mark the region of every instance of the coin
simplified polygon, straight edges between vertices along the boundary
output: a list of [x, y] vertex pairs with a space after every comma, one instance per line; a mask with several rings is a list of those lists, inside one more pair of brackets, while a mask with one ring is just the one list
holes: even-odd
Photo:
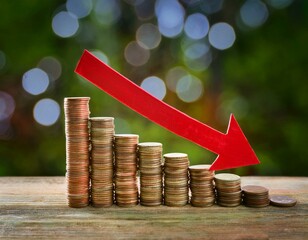
[[275, 206], [282, 207], [291, 207], [296, 205], [297, 201], [297, 200], [291, 197], [282, 195], [273, 195], [271, 196], [270, 197], [270, 204]]
[[65, 130], [66, 140], [66, 175], [67, 203], [69, 207], [86, 207], [89, 203], [90, 196], [89, 191], [89, 183], [90, 179], [89, 172], [89, 164], [90, 160], [89, 149], [89, 134], [88, 121], [90, 112], [89, 109], [89, 97], [69, 97], [64, 99]]
[[182, 206], [186, 205], [189, 201], [188, 171], [189, 161], [187, 153], [168, 153], [164, 155], [164, 201], [165, 205], [170, 206]]
[[268, 194], [268, 189], [262, 186], [252, 185], [247, 185], [243, 187], [242, 186], [242, 190], [244, 194], [249, 195], [249, 194], [254, 195], [264, 195]]
[[221, 181], [225, 183], [230, 182], [239, 182], [240, 180], [240, 176], [236, 175], [237, 174], [223, 173], [219, 173], [221, 174], [216, 174], [215, 177], [215, 181], [219, 182]]
[[114, 200], [113, 173], [113, 148], [114, 124], [114, 117], [90, 117], [91, 141], [91, 202], [94, 207], [108, 207], [112, 205]]
[[241, 204], [242, 202], [241, 183], [240, 176], [234, 174], [226, 173], [220, 173], [222, 174], [217, 174], [214, 176], [216, 193], [216, 201], [218, 205], [225, 207], [235, 207]]
[[213, 205], [215, 201], [215, 195], [213, 181], [214, 175], [214, 171], [209, 170], [211, 165], [203, 165], [199, 164], [201, 165], [197, 165], [189, 166], [190, 185], [191, 197], [191, 198], [190, 202], [192, 206], [199, 207], [208, 207]]
[[137, 145], [139, 140], [139, 136], [135, 134], [114, 134], [114, 147], [115, 163], [114, 168], [115, 174], [114, 178], [115, 186], [115, 201], [118, 206], [123, 207], [130, 207], [134, 206], [138, 204], [138, 198], [137, 173]]
[[161, 143], [157, 142], [143, 142], [138, 144], [139, 169], [140, 175], [140, 204], [144, 206], [154, 206], [161, 205], [163, 201], [163, 191], [162, 168], [162, 152], [163, 148]]
[[242, 187], [243, 198], [243, 202], [245, 206], [250, 207], [255, 207], [257, 208], [264, 207], [268, 206], [270, 202], [269, 197], [269, 193], [268, 189], [262, 186], [254, 185], [247, 185]]

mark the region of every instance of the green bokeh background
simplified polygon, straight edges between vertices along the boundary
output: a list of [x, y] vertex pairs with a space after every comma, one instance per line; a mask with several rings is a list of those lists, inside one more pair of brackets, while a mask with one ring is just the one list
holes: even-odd
[[[221, 21], [227, 22], [235, 28], [236, 40], [232, 47], [223, 51], [212, 49], [213, 61], [207, 70], [197, 72], [189, 69], [185, 64], [181, 43], [185, 37], [184, 33], [173, 39], [163, 37], [159, 47], [151, 51], [151, 58], [145, 65], [138, 67], [132, 66], [125, 61], [124, 50], [128, 43], [135, 40], [136, 31], [141, 24], [148, 22], [157, 24], [156, 17], [146, 20], [139, 20], [130, 1], [119, 1], [122, 11], [121, 19], [111, 26], [105, 26], [98, 23], [92, 13], [79, 21], [82, 28], [74, 37], [62, 38], [54, 34], [51, 24], [54, 15], [65, 7], [65, 1], [46, 1], [30, 0], [18, 1], [2, 0], [0, 10], [1, 22], [0, 51], [4, 52], [6, 60], [4, 67], [0, 68], [0, 90], [9, 94], [15, 99], [16, 108], [10, 119], [10, 129], [0, 135], [0, 175], [65, 175], [65, 145], [63, 99], [68, 96], [90, 96], [91, 116], [112, 116], [126, 121], [128, 127], [119, 123], [116, 127], [116, 133], [135, 133], [140, 135], [140, 141], [158, 141], [163, 143], [165, 152], [188, 152], [192, 164], [213, 162], [216, 156], [208, 151], [173, 134], [149, 121], [126, 107], [75, 74], [73, 70], [84, 49], [97, 49], [103, 52], [109, 57], [110, 65], [139, 85], [145, 77], [154, 75], [164, 79], [169, 69], [175, 66], [183, 66], [187, 71], [201, 79], [204, 85], [204, 94], [198, 101], [191, 103], [182, 102], [175, 93], [168, 90], [164, 101], [193, 117], [223, 132], [226, 131], [230, 113], [234, 113], [241, 127], [261, 162], [259, 165], [229, 170], [242, 175], [266, 175], [307, 176], [308, 158], [307, 136], [308, 132], [308, 82], [307, 77], [308, 55], [308, 1], [295, 0], [291, 5], [283, 9], [275, 9], [268, 5], [269, 15], [267, 20], [261, 27], [243, 30], [237, 24], [239, 10], [245, 1], [225, 1], [221, 11], [207, 16], [211, 25]], [[51, 83], [47, 91], [37, 96], [31, 95], [24, 91], [21, 83], [23, 74], [30, 69], [36, 67], [39, 61], [48, 55], [58, 59], [62, 66], [62, 73], [59, 79]], [[41, 98], [52, 98], [61, 105], [61, 114], [57, 123], [49, 127], [38, 125], [33, 116], [33, 107]], [[192, 7], [185, 2], [181, 1], [187, 15], [201, 11], [197, 4]], [[85, 28], [91, 28], [93, 35], [88, 37]]]

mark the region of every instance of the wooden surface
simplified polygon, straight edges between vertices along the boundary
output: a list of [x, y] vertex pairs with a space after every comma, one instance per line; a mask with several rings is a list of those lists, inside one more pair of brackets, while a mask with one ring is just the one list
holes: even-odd
[[89, 207], [82, 209], [73, 209], [66, 206], [65, 187], [65, 177], [0, 177], [0, 238], [67, 239], [71, 237], [85, 239], [212, 239], [308, 239], [308, 178], [292, 177], [242, 177], [242, 186], [248, 184], [256, 184], [268, 187], [271, 194], [284, 194], [292, 196], [298, 200], [298, 204], [294, 207], [288, 208], [280, 208], [272, 206], [259, 209], [249, 208], [242, 206], [234, 208], [227, 208], [216, 206], [205, 208], [196, 208], [189, 205], [179, 208], [163, 206], [157, 207], [148, 207], [138, 206], [131, 208], [122, 208], [115, 206], [108, 208], [100, 209]]

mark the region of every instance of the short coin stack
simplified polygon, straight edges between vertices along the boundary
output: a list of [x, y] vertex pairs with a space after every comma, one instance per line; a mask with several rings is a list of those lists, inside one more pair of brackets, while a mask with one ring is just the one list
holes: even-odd
[[162, 178], [162, 144], [155, 142], [146, 142], [138, 144], [139, 169], [140, 173], [140, 204], [146, 206], [154, 206], [161, 205], [163, 200], [162, 195], [162, 185], [163, 187]]
[[195, 165], [189, 167], [190, 179], [191, 201], [190, 201], [192, 206], [199, 207], [205, 207], [212, 206], [215, 202], [215, 195], [213, 181], [214, 175], [214, 171], [210, 171], [209, 169], [211, 165]]
[[184, 153], [168, 153], [163, 155], [165, 160], [164, 167], [164, 201], [165, 205], [170, 206], [183, 206], [187, 204], [189, 199], [188, 198], [188, 170], [189, 162], [188, 155]]
[[115, 134], [114, 137], [115, 168], [115, 198], [117, 206], [126, 207], [134, 206], [138, 204], [138, 197], [137, 174], [137, 147], [139, 136], [134, 134]]
[[93, 207], [107, 207], [112, 205], [114, 200], [113, 193], [113, 147], [114, 125], [114, 118], [110, 117], [90, 117], [91, 127], [91, 190], [91, 199]]
[[243, 203], [248, 207], [255, 207], [257, 208], [264, 207], [268, 206], [270, 202], [269, 197], [269, 192], [267, 188], [260, 186], [252, 185], [248, 185], [243, 187], [242, 186], [243, 199]]
[[68, 205], [71, 207], [86, 207], [89, 203], [89, 154], [89, 132], [88, 121], [90, 112], [89, 109], [89, 97], [72, 97], [70, 98], [65, 98], [64, 101], [65, 125], [66, 141], [66, 170], [67, 192]]
[[215, 182], [216, 194], [217, 202], [220, 206], [229, 207], [234, 207], [240, 205], [242, 200], [241, 187], [241, 181], [239, 176], [234, 174], [224, 173], [220, 173], [222, 174], [216, 174], [214, 178]]

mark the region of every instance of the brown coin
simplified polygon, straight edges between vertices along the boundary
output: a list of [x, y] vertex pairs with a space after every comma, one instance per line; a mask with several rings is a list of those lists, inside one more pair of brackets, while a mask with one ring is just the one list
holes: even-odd
[[92, 206], [97, 207], [106, 207], [111, 206], [114, 200], [114, 196], [113, 177], [114, 173], [113, 168], [113, 147], [114, 125], [114, 118], [110, 117], [90, 117], [91, 128], [91, 178], [91, 194]]
[[123, 207], [130, 207], [135, 206], [138, 202], [138, 192], [136, 174], [137, 176], [137, 147], [139, 136], [135, 134], [114, 134], [114, 157], [115, 163], [114, 168], [115, 174], [114, 178], [115, 186], [115, 200], [117, 205]]
[[190, 166], [189, 167], [191, 198], [190, 202], [192, 206], [197, 207], [207, 207], [213, 205], [215, 201], [214, 184], [213, 186], [214, 171], [210, 171], [209, 169], [211, 165], [207, 165], [201, 164], [200, 165], [196, 165]]
[[240, 203], [242, 202], [229, 203], [220, 201], [216, 202], [218, 203], [218, 205], [225, 207], [236, 207], [242, 204]]
[[270, 201], [269, 200], [268, 192], [269, 192], [267, 188], [261, 186], [253, 185], [249, 185], [242, 187], [243, 198], [243, 202], [245, 206], [250, 207], [254, 207], [259, 208], [268, 206]]
[[164, 195], [165, 205], [170, 206], [182, 206], [187, 204], [189, 199], [188, 177], [188, 173], [189, 161], [187, 153], [168, 153], [164, 155]]
[[282, 207], [291, 207], [296, 205], [297, 201], [297, 200], [291, 197], [282, 195], [272, 195], [274, 196], [270, 196], [270, 204], [275, 206]]
[[90, 98], [86, 97], [74, 97], [72, 98], [65, 98], [64, 101], [65, 125], [66, 145], [66, 180], [67, 202], [70, 207], [84, 207], [88, 205], [89, 201], [89, 182], [90, 178], [89, 169], [90, 158], [89, 149], [89, 127], [88, 121], [90, 112], [89, 109], [89, 102]]
[[156, 206], [162, 204], [163, 199], [162, 176], [162, 144], [157, 142], [144, 142], [138, 144], [139, 167], [140, 177], [140, 204], [146, 206]]
[[268, 189], [264, 187], [255, 185], [247, 185], [243, 187], [242, 186], [242, 190], [244, 194], [248, 194], [259, 195], [266, 194], [268, 193]]

